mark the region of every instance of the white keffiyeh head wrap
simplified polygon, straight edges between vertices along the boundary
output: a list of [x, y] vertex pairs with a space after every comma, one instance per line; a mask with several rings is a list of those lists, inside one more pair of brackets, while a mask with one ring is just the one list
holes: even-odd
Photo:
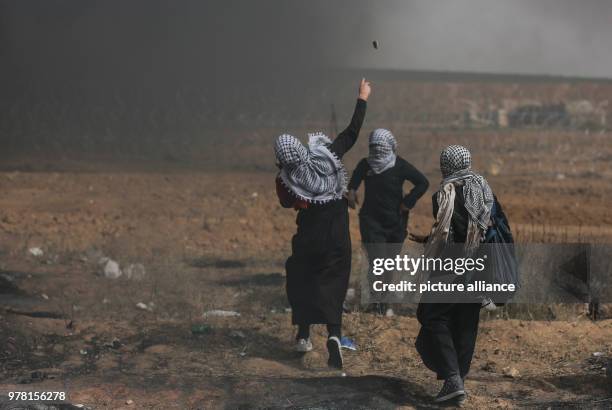
[[275, 155], [281, 170], [279, 175], [283, 184], [297, 197], [311, 203], [325, 203], [334, 200], [341, 199], [346, 191], [347, 179], [347, 173], [342, 163], [329, 148], [331, 141], [328, 137], [321, 133], [309, 134], [308, 147], [304, 146], [299, 139], [286, 133], [278, 137], [275, 144]]
[[391, 168], [395, 165], [397, 144], [395, 138], [389, 130], [383, 129], [376, 129], [370, 134], [369, 141], [369, 150], [368, 163], [375, 174], [379, 174]]

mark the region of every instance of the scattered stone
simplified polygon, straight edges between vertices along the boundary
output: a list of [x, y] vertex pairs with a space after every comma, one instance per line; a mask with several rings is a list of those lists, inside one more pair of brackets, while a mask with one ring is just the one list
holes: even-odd
[[139, 263], [135, 263], [137, 264], [131, 264], [126, 268], [124, 272], [127, 279], [136, 281], [140, 281], [144, 280], [146, 275], [146, 271], [144, 265]]
[[258, 193], [257, 192], [253, 192], [251, 195], [252, 198], [256, 198], [258, 197]]
[[498, 372], [497, 371], [497, 366], [495, 362], [489, 361], [487, 363], [483, 365], [481, 369], [484, 371], [494, 373]]
[[49, 296], [43, 293], [42, 295], [41, 293], [41, 297], [46, 300], [49, 300]]
[[122, 272], [118, 263], [112, 259], [104, 258], [106, 261], [103, 265], [103, 276], [109, 279], [118, 279], [122, 274]]
[[44, 255], [44, 253], [42, 249], [38, 247], [31, 247], [33, 248], [29, 248], [29, 253], [34, 256], [36, 257], [40, 257]]
[[513, 367], [507, 367], [502, 370], [504, 377], [514, 378], [518, 378], [520, 375], [519, 370]]
[[131, 405], [135, 402], [133, 400], [129, 399], [127, 400], [126, 400], [125, 404], [127, 405]]
[[247, 337], [246, 336], [244, 333], [244, 332], [238, 330], [234, 330], [229, 333], [229, 335], [230, 337], [243, 339]]
[[114, 338], [112, 341], [104, 344], [105, 347], [113, 349], [117, 349], [121, 347], [122, 344], [118, 338]]
[[153, 310], [152, 307], [153, 304], [152, 303], [148, 305], [142, 302], [140, 302], [136, 304], [136, 307], [142, 310], [152, 311]]
[[206, 312], [202, 315], [205, 317], [239, 317], [240, 315], [241, 314], [235, 311], [221, 310], [211, 310]]

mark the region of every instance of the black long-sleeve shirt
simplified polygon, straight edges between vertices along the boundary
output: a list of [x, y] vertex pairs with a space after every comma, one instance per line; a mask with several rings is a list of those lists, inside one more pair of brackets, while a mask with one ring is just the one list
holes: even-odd
[[358, 98], [356, 105], [351, 121], [347, 128], [340, 133], [332, 143], [329, 149], [341, 159], [345, 153], [350, 150], [355, 143], [364, 121], [367, 105], [366, 101]]
[[[398, 156], [393, 167], [379, 174], [373, 172], [366, 158], [361, 160], [354, 171], [348, 186], [349, 190], [357, 190], [363, 180], [365, 183], [365, 194], [363, 204], [360, 211], [360, 216], [374, 219], [383, 226], [392, 226], [399, 223], [400, 213], [400, 204], [402, 203], [409, 209], [413, 207], [421, 196], [427, 191], [429, 184], [427, 178], [410, 163]], [[408, 194], [403, 195], [403, 185], [406, 180], [410, 181], [414, 186]]]

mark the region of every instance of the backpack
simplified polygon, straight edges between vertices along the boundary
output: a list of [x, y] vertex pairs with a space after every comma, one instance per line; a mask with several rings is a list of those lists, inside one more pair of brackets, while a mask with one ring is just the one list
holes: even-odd
[[491, 225], [485, 235], [484, 243], [489, 252], [491, 258], [489, 263], [492, 268], [489, 279], [495, 283], [515, 284], [515, 293], [504, 292], [503, 294], [489, 295], [497, 305], [503, 305], [509, 301], [520, 287], [520, 275], [519, 268], [515, 253], [513, 236], [506, 216], [501, 206], [496, 197], [494, 197], [494, 204], [491, 211]]

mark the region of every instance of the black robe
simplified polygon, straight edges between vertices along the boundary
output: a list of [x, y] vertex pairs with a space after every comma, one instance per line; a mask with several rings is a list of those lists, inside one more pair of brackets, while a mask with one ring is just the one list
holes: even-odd
[[[366, 158], [362, 159], [354, 170], [348, 186], [349, 190], [357, 190], [363, 180], [365, 184], [365, 192], [364, 199], [359, 215], [361, 236], [364, 243], [402, 243], [407, 235], [408, 213], [400, 213], [400, 205], [402, 204], [409, 209], [413, 208], [420, 197], [427, 191], [429, 184], [427, 178], [411, 164], [397, 155], [394, 166], [377, 175], [373, 172]], [[404, 181], [410, 181], [414, 186], [405, 196], [403, 192]]]
[[[296, 221], [297, 232], [292, 239], [292, 255], [286, 260], [286, 272], [287, 276], [286, 287], [289, 302], [292, 309], [292, 324], [325, 324], [340, 325], [342, 317], [342, 305], [347, 291], [351, 267], [351, 243], [349, 229], [348, 205], [346, 199], [341, 199], [322, 204], [309, 204], [307, 209], [299, 209]], [[331, 143], [330, 150], [340, 158], [354, 145], [364, 120], [366, 109], [366, 101], [358, 99], [350, 125]]]

